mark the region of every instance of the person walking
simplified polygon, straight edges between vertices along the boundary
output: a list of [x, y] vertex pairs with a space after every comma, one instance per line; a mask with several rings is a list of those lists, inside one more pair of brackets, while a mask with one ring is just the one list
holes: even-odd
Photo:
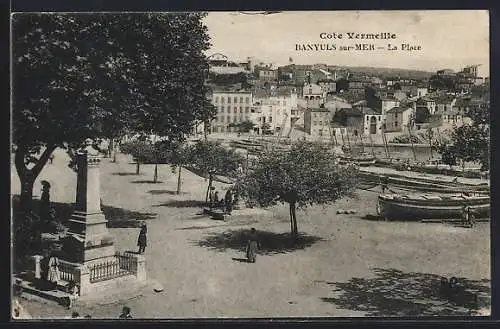
[[131, 312], [131, 311], [130, 307], [126, 306], [124, 306], [122, 310], [122, 312], [119, 317], [121, 319], [132, 319]]
[[246, 251], [246, 257], [248, 262], [255, 263], [256, 259], [256, 254], [258, 250], [258, 240], [257, 233], [255, 229], [256, 228], [251, 228], [251, 229], [248, 240]]
[[233, 195], [230, 187], [228, 190], [227, 190], [224, 198], [225, 208], [225, 212], [230, 215], [232, 215], [231, 214], [233, 207]]
[[147, 227], [145, 223], [143, 223], [140, 231], [137, 244], [139, 248], [138, 253], [140, 254], [144, 253], [145, 249], [147, 245]]

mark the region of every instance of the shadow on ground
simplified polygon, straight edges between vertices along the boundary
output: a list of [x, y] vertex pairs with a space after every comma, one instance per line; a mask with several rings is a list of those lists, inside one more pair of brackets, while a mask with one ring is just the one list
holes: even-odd
[[374, 268], [375, 278], [353, 278], [344, 283], [334, 282], [326, 282], [334, 287], [334, 293], [338, 297], [326, 297], [320, 298], [325, 302], [335, 304], [337, 308], [366, 312], [366, 316], [429, 316], [438, 315], [467, 316], [471, 314], [470, 310], [476, 310], [490, 305], [481, 305], [485, 302], [476, 298], [477, 294], [483, 294], [490, 295], [490, 280], [473, 281], [463, 278], [457, 278], [462, 288], [452, 296], [443, 294], [440, 288], [440, 276], [432, 274], [410, 272], [406, 273], [395, 269], [386, 269]]
[[206, 206], [206, 202], [198, 200], [172, 200], [165, 203], [160, 204], [153, 206], [156, 207], [164, 207], [183, 208], [200, 208]]
[[[51, 201], [49, 205], [55, 209], [57, 218], [63, 223], [67, 221], [71, 216], [73, 212], [74, 208], [74, 203], [65, 203], [53, 202]], [[12, 206], [14, 217], [14, 221], [16, 218], [19, 211], [20, 200], [20, 196], [17, 194], [12, 195]], [[39, 214], [40, 212], [41, 199], [33, 199], [31, 205], [32, 203], [32, 208], [35, 213]]]
[[376, 215], [367, 214], [367, 215], [361, 217], [361, 219], [365, 220], [374, 221], [383, 221], [383, 220], [380, 216]]
[[142, 174], [137, 174], [134, 172], [116, 172], [112, 173], [112, 175], [119, 176], [139, 176]]
[[[295, 241], [292, 237], [290, 233], [277, 233], [265, 231], [257, 231], [258, 237], [260, 245], [258, 254], [268, 255], [292, 252], [296, 250], [304, 249], [323, 239], [321, 237], [303, 234], [300, 234]], [[241, 229], [239, 230], [232, 230], [219, 233], [212, 233], [208, 235], [203, 239], [195, 242], [195, 245], [219, 251], [225, 251], [229, 249], [240, 251], [244, 251], [247, 245], [249, 229]]]
[[130, 183], [137, 184], [156, 184], [163, 183], [162, 181], [158, 181], [154, 182], [153, 180], [136, 180], [138, 181], [133, 181]]
[[174, 195], [179, 195], [184, 194], [186, 193], [181, 191], [179, 194], [177, 194], [177, 191], [165, 190], [151, 190], [147, 192], [154, 195], [165, 194]]
[[158, 215], [154, 213], [145, 213], [134, 211], [124, 209], [105, 205], [102, 205], [102, 210], [105, 216], [108, 221], [107, 226], [111, 228], [132, 228], [139, 227], [142, 221], [146, 220], [155, 219]]

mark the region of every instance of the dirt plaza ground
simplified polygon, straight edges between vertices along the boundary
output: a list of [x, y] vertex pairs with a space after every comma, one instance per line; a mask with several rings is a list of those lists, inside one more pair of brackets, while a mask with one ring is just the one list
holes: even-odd
[[[103, 158], [101, 166], [101, 187], [103, 210], [109, 220], [142, 219], [148, 223], [148, 245], [146, 252], [148, 276], [161, 284], [164, 289], [161, 293], [151, 292], [127, 301], [111, 301], [75, 308], [81, 315], [90, 314], [94, 318], [117, 318], [125, 302], [130, 307], [134, 318], [238, 317], [342, 316], [457, 315], [467, 314], [466, 306], [447, 303], [435, 295], [435, 284], [441, 276], [455, 276], [474, 291], [490, 291], [490, 223], [480, 223], [472, 230], [449, 224], [397, 222], [384, 222], [373, 220], [378, 189], [360, 190], [356, 199], [342, 200], [331, 206], [310, 208], [297, 213], [301, 237], [297, 245], [290, 245], [288, 235], [290, 229], [287, 206], [270, 208], [269, 215], [257, 215], [221, 222], [199, 215], [205, 196], [206, 180], [183, 169], [183, 193], [176, 196], [177, 176], [167, 164], [159, 167], [159, 183], [152, 184], [153, 165], [143, 165], [139, 176], [135, 175], [135, 166], [127, 155], [119, 155], [117, 164]], [[59, 203], [74, 203], [76, 189], [76, 174], [69, 169], [64, 151], [57, 150], [54, 163], [46, 166], [35, 184], [35, 198], [39, 198], [41, 186], [39, 182], [44, 179], [51, 183], [51, 201]], [[34, 318], [66, 317], [70, 312], [55, 304], [23, 299], [22, 304]], [[244, 234], [252, 226], [258, 230], [262, 248], [255, 264], [242, 263], [245, 242]], [[111, 228], [117, 251], [135, 250], [139, 228]], [[19, 194], [19, 181], [14, 166], [12, 172], [12, 194]], [[357, 214], [345, 215], [336, 213], [338, 209], [354, 209]], [[221, 189], [223, 184], [215, 183]]]

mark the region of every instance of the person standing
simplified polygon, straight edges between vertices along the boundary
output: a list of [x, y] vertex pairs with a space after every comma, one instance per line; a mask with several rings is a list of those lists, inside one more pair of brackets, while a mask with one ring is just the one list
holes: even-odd
[[232, 210], [233, 206], [233, 195], [231, 189], [232, 188], [228, 188], [227, 192], [226, 192], [224, 200], [225, 206], [225, 212], [230, 215], [231, 215]]
[[209, 197], [209, 205], [210, 209], [213, 209], [215, 205], [215, 187], [211, 186], [210, 188]]
[[248, 262], [255, 263], [256, 259], [256, 255], [258, 248], [258, 242], [257, 233], [255, 229], [256, 228], [251, 228], [247, 245], [246, 251], [246, 255]]
[[126, 306], [124, 306], [122, 310], [122, 312], [119, 317], [121, 319], [132, 319], [131, 312], [131, 311], [130, 307]]
[[42, 187], [40, 203], [40, 211], [39, 215], [41, 220], [44, 224], [48, 224], [50, 221], [50, 188], [51, 186], [49, 182], [45, 180], [41, 180]]
[[57, 287], [58, 284], [60, 280], [59, 261], [57, 257], [52, 253], [50, 257], [49, 256], [48, 267], [47, 276], [47, 280], [51, 285], [53, 287]]
[[143, 223], [140, 231], [137, 244], [139, 248], [139, 249], [138, 253], [140, 254], [144, 253], [145, 249], [147, 245], [147, 227], [145, 223]]
[[387, 187], [388, 183], [388, 177], [386, 176], [381, 176], [381, 184], [382, 194], [384, 194], [388, 186]]
[[219, 195], [218, 191], [215, 190], [214, 195], [214, 207], [216, 208], [220, 207], [220, 202]]

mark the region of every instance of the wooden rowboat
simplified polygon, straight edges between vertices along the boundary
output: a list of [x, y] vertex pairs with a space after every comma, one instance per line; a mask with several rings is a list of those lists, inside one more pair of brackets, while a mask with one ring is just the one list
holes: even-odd
[[407, 176], [393, 175], [381, 175], [374, 173], [364, 171], [360, 171], [359, 176], [361, 180], [370, 183], [380, 183], [383, 176], [387, 177], [387, 183], [389, 187], [407, 188], [413, 190], [427, 192], [450, 193], [471, 193], [476, 192], [489, 193], [490, 188], [488, 184], [468, 184], [421, 177], [417, 177], [411, 178]]
[[490, 216], [490, 197], [486, 195], [480, 195], [466, 196], [462, 194], [452, 195], [434, 195], [416, 194], [412, 195], [390, 194], [387, 194], [378, 196], [377, 213], [378, 215], [388, 220], [411, 220], [418, 221], [424, 219], [437, 219], [462, 218], [463, 206], [469, 206], [477, 218], [486, 218]]
[[339, 158], [339, 163], [341, 164], [345, 164], [354, 162], [360, 166], [371, 166], [375, 164], [376, 160], [375, 156], [363, 155], [352, 156], [350, 155], [340, 155]]

